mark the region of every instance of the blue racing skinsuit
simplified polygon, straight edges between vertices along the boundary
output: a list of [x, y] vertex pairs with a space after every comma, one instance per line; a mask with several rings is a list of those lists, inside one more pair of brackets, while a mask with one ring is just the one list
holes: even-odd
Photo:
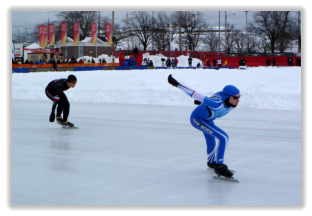
[[[229, 138], [227, 134], [221, 129], [214, 124], [214, 119], [224, 116], [230, 112], [234, 107], [227, 107], [224, 101], [231, 96], [239, 93], [239, 91], [236, 87], [232, 86], [227, 87], [234, 87], [234, 91], [233, 89], [230, 90], [229, 95], [224, 92], [225, 90], [216, 93], [210, 98], [201, 94], [196, 92], [196, 91], [185, 86], [180, 83], [177, 87], [193, 98], [201, 102], [201, 103], [192, 113], [190, 119], [192, 125], [197, 129], [203, 132], [206, 140], [208, 160], [211, 163], [223, 164], [224, 160], [224, 155], [225, 151]], [[220, 141], [216, 146], [216, 139]]]

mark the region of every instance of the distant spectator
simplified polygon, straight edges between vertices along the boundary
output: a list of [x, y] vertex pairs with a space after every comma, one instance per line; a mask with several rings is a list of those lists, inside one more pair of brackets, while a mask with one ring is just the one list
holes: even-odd
[[215, 58], [213, 60], [213, 66], [216, 67], [217, 62]]
[[124, 59], [123, 64], [123, 66], [128, 66], [128, 62], [127, 59]]
[[268, 57], [266, 61], [266, 66], [270, 66], [271, 65], [271, 61], [269, 57]]
[[206, 61], [207, 67], [210, 67], [211, 66], [209, 57]]
[[178, 64], [178, 60], [175, 56], [175, 65], [177, 68]]
[[162, 66], [165, 66], [165, 63], [166, 59], [165, 58], [161, 58]]
[[242, 57], [239, 61], [239, 65], [241, 66], [245, 66], [246, 62], [245, 58]]
[[242, 63], [243, 65], [241, 66], [245, 66], [246, 64], [246, 60], [243, 56]]
[[168, 57], [166, 62], [166, 66], [168, 67], [172, 67], [171, 66], [172, 63], [170, 58]]
[[188, 61], [189, 67], [192, 67], [192, 60], [191, 56], [189, 56]]
[[102, 60], [100, 58], [99, 61], [100, 65], [102, 62]]
[[71, 63], [73, 64], [77, 61], [76, 60], [72, 55], [71, 59]]
[[92, 57], [92, 63], [95, 63], [95, 61]]
[[199, 62], [198, 61], [197, 68], [201, 68], [199, 67], [201, 66]]
[[134, 49], [133, 49], [135, 57], [136, 58], [138, 58], [138, 49], [136, 45]]
[[287, 59], [288, 63], [288, 66], [292, 66], [293, 62], [293, 58], [291, 56]]
[[102, 63], [105, 64], [106, 64], [106, 62], [105, 58], [103, 58]]
[[175, 59], [172, 59], [172, 67], [175, 68], [176, 67], [176, 63]]
[[153, 66], [153, 64], [152, 60], [150, 60], [149, 65], [149, 66]]
[[84, 60], [83, 62], [82, 57], [79, 61], [80, 64], [84, 64]]
[[54, 72], [57, 71], [57, 64], [55, 59], [52, 59], [53, 70]]
[[297, 55], [296, 64], [297, 66], [301, 66], [301, 60]]
[[272, 64], [272, 66], [276, 66], [276, 61], [275, 57], [273, 57]]
[[147, 60], [148, 59], [144, 58], [142, 64], [143, 65], [148, 65]]
[[221, 67], [222, 65], [222, 61], [220, 57], [219, 58], [217, 61], [218, 67]]

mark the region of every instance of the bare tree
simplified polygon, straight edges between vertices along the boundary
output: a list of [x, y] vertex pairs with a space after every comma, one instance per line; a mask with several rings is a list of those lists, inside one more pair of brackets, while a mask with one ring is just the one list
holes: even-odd
[[170, 31], [174, 30], [176, 26], [172, 26], [171, 21], [171, 19], [166, 12], [158, 12], [156, 16], [156, 17], [153, 30], [154, 32], [154, 36], [153, 38], [154, 44], [158, 50], [165, 50], [167, 47], [169, 50], [170, 41], [171, 43], [174, 38], [174, 34], [170, 34], [172, 33]]
[[[152, 40], [155, 34], [153, 30], [153, 20], [151, 15], [145, 11], [134, 11], [130, 13], [132, 14], [129, 18], [129, 25], [131, 29], [132, 32], [138, 37], [140, 41], [143, 46], [143, 49], [146, 50], [148, 45], [152, 43]], [[127, 19], [122, 19], [122, 22], [127, 23]]]
[[282, 52], [286, 49], [285, 45], [290, 42], [289, 41], [290, 37], [291, 39], [290, 32], [291, 20], [289, 17], [289, 12], [285, 11], [262, 11], [254, 13], [254, 18], [255, 24], [250, 25], [252, 31], [259, 35], [264, 35], [269, 39], [271, 52], [274, 53], [276, 48], [279, 47], [280, 51]]
[[218, 34], [215, 32], [211, 32], [213, 31], [209, 32], [208, 32], [204, 38], [202, 40], [203, 43], [207, 45], [208, 45], [208, 49], [213, 52], [217, 51], [218, 50], [219, 40]]
[[[198, 12], [190, 11], [182, 11], [181, 14], [181, 29], [182, 27], [184, 33], [182, 37], [182, 45], [188, 50], [194, 51], [200, 40], [200, 36], [204, 33], [202, 32], [207, 30], [207, 24], [203, 17], [203, 13], [196, 11]], [[179, 12], [177, 11], [172, 14], [172, 19], [173, 23], [177, 26], [179, 26]]]
[[286, 52], [284, 51], [291, 46], [291, 41], [296, 37], [294, 37], [296, 33], [296, 24], [292, 18], [290, 16], [290, 12], [288, 11], [282, 11], [281, 21], [280, 21], [278, 26], [279, 32], [277, 41], [280, 52], [282, 53]]
[[247, 46], [247, 38], [246, 34], [239, 30], [234, 30], [232, 35], [234, 47], [234, 51], [235, 49], [237, 53], [243, 53]]
[[226, 36], [226, 41], [225, 41], [227, 48], [226, 52], [229, 53], [231, 53], [234, 48], [234, 34], [233, 34], [235, 27], [235, 25], [233, 24], [228, 23], [227, 26], [228, 24], [228, 30], [229, 31], [225, 32]]

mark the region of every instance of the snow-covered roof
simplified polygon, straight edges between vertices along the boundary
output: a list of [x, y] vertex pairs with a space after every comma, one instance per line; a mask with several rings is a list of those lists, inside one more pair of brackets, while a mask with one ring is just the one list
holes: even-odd
[[43, 48], [38, 45], [40, 44], [34, 43], [33, 43], [28, 46], [23, 49], [25, 50], [38, 49]]
[[[80, 41], [80, 42], [87, 43], [91, 43], [91, 37], [86, 37], [85, 39]], [[107, 43], [103, 41], [97, 37], [96, 38], [96, 42], [99, 43], [97, 42], [102, 43], [104, 43], [102, 44]]]

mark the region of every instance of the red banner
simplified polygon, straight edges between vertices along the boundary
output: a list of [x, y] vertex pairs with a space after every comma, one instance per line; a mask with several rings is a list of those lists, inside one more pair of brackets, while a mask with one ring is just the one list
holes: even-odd
[[39, 32], [39, 45], [40, 47], [44, 47], [43, 42], [44, 38], [43, 37], [43, 26], [39, 26], [38, 30]]
[[48, 43], [47, 38], [48, 34], [48, 30], [47, 26], [43, 26], [43, 39], [44, 37], [43, 42], [43, 46], [46, 47], [47, 47]]
[[96, 35], [97, 27], [97, 23], [91, 23], [91, 43], [92, 45], [96, 45]]
[[61, 45], [66, 45], [67, 31], [67, 23], [61, 23]]
[[111, 35], [111, 23], [107, 23], [106, 26], [107, 40], [107, 45], [111, 45], [112, 44]]
[[49, 46], [50, 46], [54, 47], [55, 45], [55, 28], [54, 24], [49, 24]]
[[79, 28], [79, 23], [75, 22], [77, 23], [74, 23], [74, 45], [79, 45], [79, 32], [80, 26]]

